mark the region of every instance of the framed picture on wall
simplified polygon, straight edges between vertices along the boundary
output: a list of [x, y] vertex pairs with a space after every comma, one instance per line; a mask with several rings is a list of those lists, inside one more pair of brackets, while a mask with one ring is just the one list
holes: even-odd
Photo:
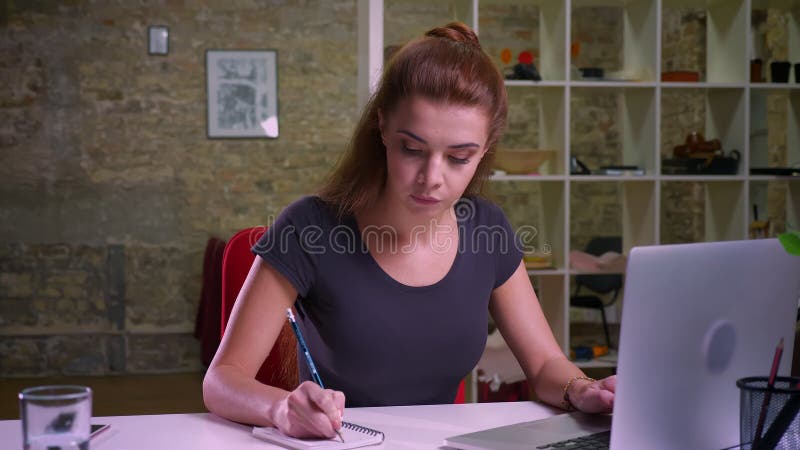
[[277, 50], [206, 50], [207, 103], [207, 133], [209, 138], [277, 138], [279, 134], [278, 120], [277, 81]]

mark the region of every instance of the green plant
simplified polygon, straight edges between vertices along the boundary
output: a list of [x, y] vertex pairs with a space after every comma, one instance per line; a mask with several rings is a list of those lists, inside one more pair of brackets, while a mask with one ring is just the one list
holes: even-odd
[[795, 230], [791, 231], [788, 231], [778, 236], [778, 239], [788, 253], [796, 256], [800, 256], [800, 230]]

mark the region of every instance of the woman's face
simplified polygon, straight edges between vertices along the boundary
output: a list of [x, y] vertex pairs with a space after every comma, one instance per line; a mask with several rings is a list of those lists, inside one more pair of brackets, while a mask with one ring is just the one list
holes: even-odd
[[400, 102], [394, 110], [379, 113], [379, 126], [387, 154], [387, 179], [385, 199], [406, 208], [412, 215], [436, 217], [446, 211], [461, 197], [472, 178], [485, 151], [488, 134], [489, 118], [483, 109], [476, 107], [446, 104], [419, 97], [412, 97]]

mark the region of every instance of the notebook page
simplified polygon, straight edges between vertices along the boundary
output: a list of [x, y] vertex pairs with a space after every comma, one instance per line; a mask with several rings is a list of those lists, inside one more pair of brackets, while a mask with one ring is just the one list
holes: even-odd
[[337, 436], [331, 439], [300, 439], [287, 436], [274, 427], [254, 427], [252, 431], [253, 435], [259, 438], [290, 449], [313, 450], [319, 449], [323, 450], [350, 449], [380, 444], [384, 438], [383, 433], [351, 423], [345, 422], [341, 430], [342, 437], [344, 438], [344, 444]]

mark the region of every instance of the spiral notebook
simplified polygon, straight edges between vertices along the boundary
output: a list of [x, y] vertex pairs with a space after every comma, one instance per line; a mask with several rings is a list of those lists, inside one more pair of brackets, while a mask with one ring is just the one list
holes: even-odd
[[343, 422], [341, 432], [344, 442], [341, 441], [338, 436], [331, 439], [300, 439], [287, 436], [274, 427], [253, 427], [252, 434], [259, 438], [290, 449], [306, 450], [319, 449], [331, 450], [338, 449], [348, 449], [357, 448], [381, 444], [384, 439], [384, 433], [379, 431], [348, 422]]

